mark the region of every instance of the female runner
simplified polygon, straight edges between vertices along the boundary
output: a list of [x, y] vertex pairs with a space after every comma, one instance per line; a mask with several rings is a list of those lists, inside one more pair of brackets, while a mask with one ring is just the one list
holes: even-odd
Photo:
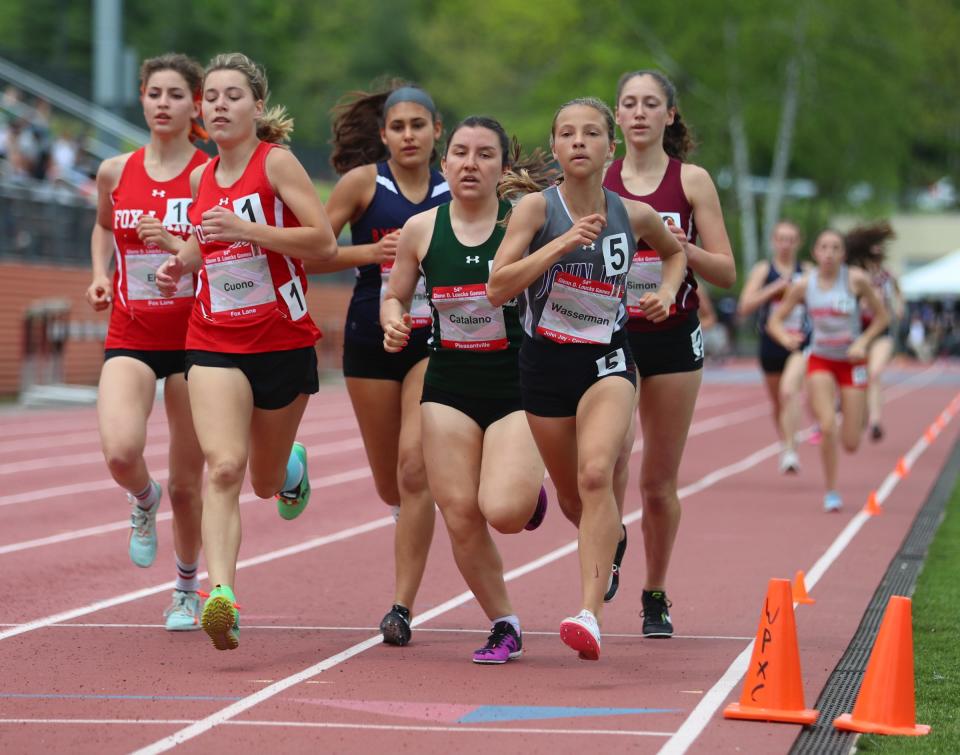
[[[822, 435], [820, 447], [826, 487], [823, 506], [826, 512], [838, 511], [843, 503], [837, 488], [837, 439], [850, 454], [859, 447], [866, 420], [866, 390], [868, 377], [865, 361], [870, 342], [886, 327], [889, 320], [885, 306], [864, 271], [848, 267], [844, 262], [843, 236], [828, 229], [819, 234], [813, 249], [816, 268], [805, 274], [787, 293], [768, 321], [767, 330], [784, 348], [794, 351], [801, 347], [802, 336], [787, 330], [785, 322], [791, 310], [802, 302], [806, 307], [813, 329], [807, 367], [807, 392]], [[859, 299], [866, 301], [874, 316], [869, 326], [861, 331]], [[840, 394], [841, 426], [837, 427], [837, 390]]]
[[[642, 597], [643, 635], [649, 637], [669, 637], [674, 633], [665, 589], [669, 562], [682, 514], [676, 487], [679, 467], [701, 381], [704, 350], [697, 312], [698, 300], [694, 272], [709, 283], [725, 289], [736, 281], [735, 265], [716, 189], [706, 170], [684, 161], [693, 143], [678, 110], [674, 85], [659, 71], [633, 71], [621, 76], [617, 86], [616, 117], [626, 142], [626, 157], [610, 164], [603, 185], [624, 198], [647, 203], [659, 213], [683, 247], [689, 268], [665, 319], [651, 322], [637, 302], [642, 293], [658, 289], [661, 279], [661, 261], [649, 250], [651, 239], [645, 238], [635, 252], [628, 285], [628, 337], [637, 368], [640, 425], [644, 440], [641, 471], [643, 509], [642, 527], [647, 571]], [[623, 528], [607, 600], [616, 592], [627, 533]], [[628, 453], [634, 439], [631, 431], [623, 453]], [[627, 478], [618, 474], [618, 486], [625, 489]], [[694, 245], [699, 234], [701, 246]]]
[[635, 393], [635, 368], [625, 332], [627, 277], [638, 238], [647, 239], [665, 263], [662, 283], [639, 298], [636, 306], [653, 322], [665, 320], [682, 281], [685, 263], [680, 244], [649, 206], [623, 199], [602, 186], [603, 168], [615, 148], [614, 119], [607, 105], [592, 97], [568, 101], [555, 114], [551, 135], [552, 151], [563, 172], [563, 183], [522, 198], [514, 209], [493, 266], [487, 290], [491, 305], [500, 306], [524, 291], [520, 313], [524, 336], [519, 357], [523, 406], [539, 450], [557, 490], [558, 501], [567, 518], [579, 524], [579, 551], [582, 586], [582, 611], [561, 623], [561, 639], [585, 659], [596, 660], [600, 655], [599, 617], [621, 529], [614, 489], [614, 469], [630, 423]]
[[407, 347], [411, 333], [409, 308], [422, 269], [433, 316], [433, 335], [421, 403], [424, 454], [430, 486], [445, 521], [458, 568], [493, 626], [486, 645], [473, 654], [474, 663], [503, 664], [523, 653], [523, 636], [503, 579], [503, 564], [486, 524], [500, 532], [513, 533], [539, 526], [546, 510], [542, 463], [520, 403], [520, 383], [517, 361], [521, 330], [515, 302], [494, 309], [487, 299], [485, 283], [493, 256], [504, 234], [502, 220], [511, 206], [497, 198], [497, 184], [511, 160], [510, 140], [500, 123], [490, 118], [474, 116], [464, 120], [451, 132], [442, 166], [454, 200], [412, 217], [401, 231], [395, 265], [381, 310], [385, 349], [393, 354]]
[[[867, 395], [868, 419], [871, 440], [878, 441], [883, 439], [881, 379], [882, 373], [892, 358], [895, 346], [892, 334], [904, 316], [905, 304], [895, 277], [884, 266], [885, 256], [884, 243], [895, 236], [893, 230], [888, 222], [880, 222], [876, 224], [854, 228], [845, 235], [848, 264], [865, 269], [875, 290], [886, 305], [891, 322], [870, 344], [867, 357], [868, 379]], [[874, 313], [861, 301], [861, 318], [863, 327], [868, 328]]]
[[327, 210], [335, 235], [350, 222], [352, 245], [341, 247], [334, 261], [309, 264], [307, 272], [327, 272], [357, 267], [357, 280], [346, 318], [343, 365], [347, 388], [356, 415], [379, 497], [393, 509], [397, 522], [394, 545], [395, 585], [393, 604], [379, 625], [386, 644], [404, 646], [411, 640], [411, 613], [426, 564], [435, 522], [434, 501], [428, 488], [422, 452], [419, 403], [427, 361], [430, 310], [420, 283], [413, 301], [411, 343], [400, 353], [385, 353], [379, 317], [380, 304], [396, 253], [399, 230], [410, 217], [448, 201], [450, 196], [444, 176], [431, 167], [442, 126], [438, 112], [429, 94], [415, 86], [400, 86], [375, 94], [361, 93], [338, 107], [334, 127], [332, 164], [341, 176], [328, 201]]
[[[172, 601], [164, 616], [167, 631], [200, 629], [198, 566], [201, 546], [201, 491], [203, 458], [193, 427], [184, 377], [184, 346], [188, 319], [193, 303], [193, 279], [184, 279], [174, 298], [164, 299], [156, 285], [153, 274], [160, 262], [179, 250], [193, 229], [186, 215], [191, 200], [189, 176], [193, 168], [206, 162], [208, 157], [192, 144], [197, 136], [207, 137], [196, 124], [203, 67], [181, 54], [167, 54], [144, 61], [140, 70], [141, 102], [151, 137], [145, 148], [104, 160], [97, 173], [97, 220], [91, 238], [93, 278], [85, 296], [96, 311], [112, 306], [97, 401], [100, 434], [104, 456], [113, 479], [126, 490], [132, 511], [128, 552], [133, 563], [144, 568], [153, 564], [157, 549], [156, 519], [162, 488], [150, 475], [144, 456], [147, 422], [155, 400], [157, 380], [164, 379], [164, 399], [170, 436], [167, 492], [171, 503], [177, 576]], [[116, 265], [112, 280], [108, 274], [111, 256]]]
[[804, 273], [796, 255], [801, 242], [800, 229], [790, 220], [781, 220], [774, 227], [771, 238], [773, 254], [770, 260], [762, 260], [753, 267], [742, 290], [737, 308], [739, 316], [746, 317], [758, 310], [757, 326], [760, 332], [759, 359], [767, 390], [773, 409], [773, 418], [782, 443], [779, 465], [781, 473], [798, 473], [800, 468], [796, 447], [795, 435], [800, 423], [800, 396], [806, 364], [805, 346], [809, 339], [809, 321], [802, 306], [795, 307], [784, 326], [790, 331], [805, 337], [800, 349], [790, 353], [766, 333], [766, 324], [771, 310], [783, 297], [788, 286]]
[[187, 335], [187, 376], [193, 419], [208, 468], [208, 478], [203, 508], [203, 538], [210, 580], [214, 586], [202, 612], [201, 623], [218, 650], [235, 649], [239, 643], [239, 616], [234, 591], [237, 559], [241, 538], [239, 495], [248, 461], [254, 493], [264, 498], [276, 495], [279, 514], [287, 520], [300, 515], [310, 496], [305, 447], [293, 441], [309, 395], [319, 389], [314, 345], [320, 334], [307, 312], [302, 259], [327, 258], [336, 255], [336, 240], [307, 173], [291, 152], [279, 146], [293, 130], [282, 106], [264, 111], [269, 92], [265, 72], [242, 53], [216, 56], [207, 67], [203, 85], [203, 116], [219, 155], [190, 176], [195, 198], [189, 214], [197, 232], [179, 253], [165, 261], [156, 274], [162, 291], [170, 292], [184, 273], [199, 270], [199, 288]]

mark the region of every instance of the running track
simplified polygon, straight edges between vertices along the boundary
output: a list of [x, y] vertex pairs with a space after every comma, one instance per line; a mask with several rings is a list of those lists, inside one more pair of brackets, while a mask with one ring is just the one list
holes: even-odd
[[[852, 635], [877, 584], [956, 441], [960, 420], [949, 422], [884, 500], [885, 515], [866, 519], [856, 513], [960, 390], [960, 368], [943, 362], [928, 368], [897, 366], [886, 380], [888, 438], [844, 460], [840, 479], [846, 507], [840, 515], [822, 514], [818, 449], [805, 444], [800, 450], [803, 472], [797, 479], [779, 476], [768, 406], [752, 364], [710, 370], [701, 394], [681, 473], [685, 513], [669, 584], [678, 636], [668, 641], [641, 640], [638, 612], [643, 566], [635, 469], [627, 504], [630, 539], [620, 594], [605, 610], [603, 656], [599, 664], [580, 661], [558, 640], [558, 621], [579, 608], [575, 532], [553, 506], [541, 530], [498, 539], [525, 634], [525, 656], [503, 667], [476, 667], [469, 652], [484, 641], [488, 625], [455, 569], [440, 516], [420, 600], [413, 644], [403, 649], [382, 646], [374, 629], [392, 597], [392, 520], [376, 498], [354, 420], [342, 387], [325, 388], [310, 404], [300, 435], [309, 447], [314, 496], [304, 516], [290, 524], [277, 518], [273, 503], [243, 496], [244, 536], [237, 590], [243, 609], [241, 647], [233, 653], [216, 652], [202, 633], [167, 634], [160, 624], [174, 578], [169, 523], [160, 523], [160, 552], [155, 567], [141, 571], [127, 562], [126, 501], [108, 479], [99, 453], [93, 409], [3, 413], [0, 425], [0, 753], [60, 751], [92, 753], [186, 751], [364, 752], [401, 747], [423, 752], [475, 751], [524, 752], [636, 751], [641, 752], [787, 751], [799, 730], [796, 726], [723, 721], [718, 710], [740, 694], [740, 681], [768, 579], [808, 571], [816, 604], [796, 610], [806, 697], [811, 706]], [[148, 461], [157, 478], [165, 480], [166, 426], [159, 408], [150, 422]]]

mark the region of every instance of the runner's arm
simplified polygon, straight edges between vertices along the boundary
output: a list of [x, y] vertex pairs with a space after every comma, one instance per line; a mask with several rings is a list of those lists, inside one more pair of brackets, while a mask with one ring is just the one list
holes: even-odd
[[680, 181], [693, 209], [702, 248], [687, 240], [684, 248], [689, 266], [705, 280], [718, 287], [728, 288], [736, 284], [736, 268], [731, 246], [726, 230], [718, 194], [709, 173], [701, 167], [690, 164], [683, 164]]
[[777, 307], [773, 309], [767, 321], [766, 330], [770, 337], [779, 343], [786, 349], [790, 351], [797, 351], [804, 340], [801, 336], [788, 332], [784, 326], [785, 319], [794, 307], [800, 304], [805, 295], [809, 277], [805, 274], [797, 283], [790, 285]]
[[850, 286], [855, 295], [864, 299], [873, 315], [870, 324], [851, 345], [848, 351], [851, 357], [860, 358], [865, 358], [867, 347], [890, 323], [890, 314], [882, 298], [873, 286], [867, 274], [862, 270], [850, 267], [849, 272]]
[[411, 324], [409, 312], [419, 276], [419, 265], [427, 243], [432, 233], [432, 219], [435, 215], [435, 210], [419, 214], [409, 219], [400, 233], [396, 258], [390, 274], [380, 311], [380, 321], [384, 334], [384, 349], [389, 352], [398, 352], [406, 346], [411, 329]]
[[737, 313], [742, 317], [750, 315], [773, 298], [777, 294], [785, 290], [790, 283], [786, 278], [780, 277], [768, 284], [764, 285], [764, 281], [769, 272], [771, 262], [762, 260], [753, 267], [743, 288], [737, 306]]
[[92, 278], [85, 295], [88, 302], [96, 312], [108, 308], [113, 296], [112, 281], [109, 270], [111, 259], [113, 255], [113, 219], [111, 194], [115, 189], [126, 160], [129, 155], [106, 159], [98, 169], [96, 178], [97, 194], [97, 210], [95, 223], [91, 235], [91, 250]]

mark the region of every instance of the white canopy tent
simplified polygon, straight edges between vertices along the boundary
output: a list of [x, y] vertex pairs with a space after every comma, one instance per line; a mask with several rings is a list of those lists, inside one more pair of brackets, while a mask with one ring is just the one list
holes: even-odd
[[951, 298], [960, 299], [960, 249], [911, 271], [902, 276], [899, 282], [902, 293], [906, 299], [911, 300], [926, 298]]

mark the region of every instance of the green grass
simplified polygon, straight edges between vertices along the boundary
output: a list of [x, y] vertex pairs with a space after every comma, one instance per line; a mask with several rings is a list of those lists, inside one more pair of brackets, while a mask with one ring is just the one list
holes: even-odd
[[960, 512], [960, 484], [954, 489], [946, 510], [946, 517], [936, 534], [915, 591], [912, 609], [916, 689], [916, 722], [932, 726], [931, 734], [923, 737], [887, 737], [872, 735], [860, 737], [858, 751], [874, 753], [960, 753]]

